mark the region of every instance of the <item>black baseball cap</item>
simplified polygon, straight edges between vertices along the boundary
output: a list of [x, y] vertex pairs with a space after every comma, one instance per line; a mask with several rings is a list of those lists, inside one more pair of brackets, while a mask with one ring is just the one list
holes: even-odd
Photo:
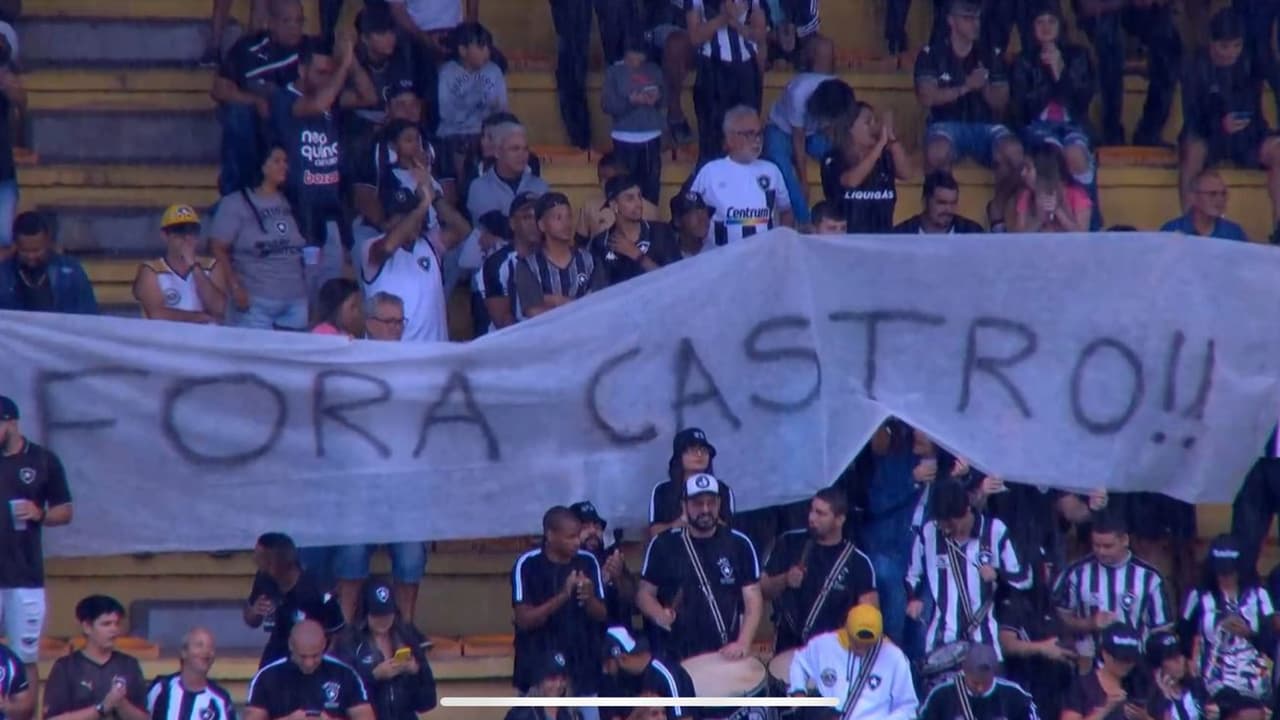
[[1061, 21], [1062, 17], [1061, 7], [1058, 0], [1038, 0], [1031, 5], [1032, 13], [1030, 17], [1034, 19], [1047, 15], [1052, 16]]
[[984, 644], [972, 644], [969, 649], [963, 661], [962, 668], [965, 674], [971, 677], [993, 675], [999, 666], [999, 657], [992, 646]]
[[625, 192], [633, 188], [640, 188], [640, 181], [628, 173], [611, 177], [604, 185], [605, 201], [606, 206], [620, 195]]
[[6, 396], [0, 396], [0, 421], [18, 420], [20, 417], [19, 409], [15, 401]]
[[571, 207], [569, 200], [563, 193], [555, 192], [549, 192], [539, 197], [535, 204], [535, 218], [541, 220], [544, 215], [551, 210], [560, 206]]
[[522, 209], [527, 206], [536, 204], [540, 194], [525, 191], [515, 196], [509, 208], [508, 217], [513, 216]]
[[614, 658], [621, 655], [642, 652], [648, 649], [648, 644], [643, 636], [637, 637], [626, 627], [618, 625], [609, 627], [605, 633], [603, 650], [605, 658]]
[[1142, 642], [1136, 630], [1124, 623], [1113, 623], [1102, 631], [1100, 646], [1102, 650], [1120, 662], [1136, 662], [1142, 658]]
[[1213, 572], [1217, 575], [1234, 573], [1239, 571], [1240, 561], [1242, 554], [1239, 543], [1232, 536], [1223, 534], [1216, 537], [1211, 544], [1206, 559]]
[[366, 616], [382, 616], [395, 614], [396, 609], [392, 587], [387, 583], [375, 580], [367, 583], [365, 590], [364, 604]]
[[490, 210], [479, 217], [477, 223], [483, 230], [496, 237], [511, 240], [512, 234], [507, 216], [503, 215], [500, 210]]
[[1153, 633], [1149, 636], [1145, 645], [1145, 657], [1154, 668], [1160, 666], [1165, 660], [1183, 654], [1177, 637], [1170, 632], [1161, 630]]
[[711, 213], [713, 209], [707, 204], [701, 193], [690, 190], [676, 194], [670, 201], [670, 209], [672, 218], [677, 219], [689, 212], [699, 209], [704, 209]]
[[1246, 29], [1245, 23], [1240, 14], [1229, 8], [1224, 8], [1213, 15], [1209, 23], [1209, 33], [1212, 41], [1219, 42], [1242, 39], [1245, 35]]
[[602, 529], [607, 527], [607, 523], [600, 516], [593, 503], [589, 501], [580, 501], [570, 506], [570, 510], [580, 523], [595, 523], [600, 525]]
[[550, 650], [537, 660], [534, 664], [532, 682], [537, 683], [549, 677], [564, 676], [568, 674], [567, 662], [564, 653], [557, 650]]
[[673, 440], [673, 456], [678, 457], [691, 447], [703, 447], [707, 449], [710, 456], [714, 458], [716, 454], [716, 449], [708, 440], [704, 431], [700, 428], [693, 427], [683, 429], [676, 434]]
[[356, 29], [362, 34], [393, 32], [396, 28], [389, 5], [381, 3], [366, 3], [364, 8], [356, 17]]
[[982, 6], [978, 0], [951, 0], [948, 10], [949, 14], [974, 15], [981, 15], [982, 11]]

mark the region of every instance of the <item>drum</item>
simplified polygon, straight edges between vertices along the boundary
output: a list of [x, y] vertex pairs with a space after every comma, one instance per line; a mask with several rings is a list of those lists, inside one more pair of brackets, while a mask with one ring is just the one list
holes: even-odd
[[767, 674], [765, 666], [757, 659], [749, 656], [738, 660], [726, 660], [715, 651], [686, 659], [681, 665], [691, 677], [697, 697], [763, 697], [767, 689]]
[[926, 678], [951, 672], [959, 669], [970, 647], [970, 642], [965, 640], [960, 640], [937, 647], [927, 654], [921, 668], [921, 675]]
[[768, 673], [775, 687], [779, 693], [785, 696], [789, 688], [790, 666], [797, 649], [793, 648], [777, 654], [772, 658], [768, 665]]

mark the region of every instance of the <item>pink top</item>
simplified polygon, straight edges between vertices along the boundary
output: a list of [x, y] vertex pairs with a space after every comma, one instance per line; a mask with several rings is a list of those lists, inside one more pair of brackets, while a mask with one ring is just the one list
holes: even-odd
[[333, 325], [327, 322], [319, 324], [313, 328], [311, 332], [314, 334], [329, 335], [345, 335], [347, 334], [339, 330]]
[[[1075, 185], [1070, 185], [1066, 187], [1065, 198], [1065, 205], [1078, 216], [1082, 212], [1092, 211], [1092, 202], [1085, 190]], [[1018, 197], [1016, 208], [1019, 214], [1027, 214], [1030, 210], [1033, 193], [1028, 189], [1024, 189]]]

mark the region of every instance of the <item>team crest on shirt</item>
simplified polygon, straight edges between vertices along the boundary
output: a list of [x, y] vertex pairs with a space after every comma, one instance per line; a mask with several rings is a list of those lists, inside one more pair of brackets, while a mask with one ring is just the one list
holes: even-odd
[[199, 716], [200, 720], [216, 720], [219, 714], [213, 705], [207, 705], [200, 711]]
[[402, 187], [394, 192], [394, 203], [398, 205], [408, 205], [412, 199], [410, 192], [405, 188]]
[[562, 653], [556, 652], [553, 657], [553, 661], [557, 667], [563, 668], [567, 665], [565, 656]]
[[326, 706], [336, 706], [340, 689], [340, 684], [335, 681], [324, 682], [322, 687], [326, 700]]
[[643, 254], [647, 254], [647, 253], [651, 245], [650, 241], [640, 241], [637, 245], [637, 249]]
[[827, 668], [822, 670], [820, 676], [820, 680], [824, 686], [830, 688], [834, 687], [837, 679], [836, 673], [833, 669]]
[[300, 608], [293, 613], [293, 619], [295, 623], [300, 623], [306, 620], [306, 615]]
[[721, 574], [722, 583], [726, 584], [730, 584], [734, 581], [733, 568], [728, 558], [722, 556], [717, 561], [717, 565]]
[[767, 175], [761, 175], [757, 177], [757, 182], [760, 188], [766, 191], [770, 189], [771, 185], [771, 178]]
[[36, 469], [29, 467], [24, 467], [19, 470], [18, 473], [19, 480], [24, 484], [30, 485], [34, 482], [37, 476]]
[[1137, 599], [1133, 593], [1127, 593], [1122, 597], [1121, 602], [1122, 606], [1127, 610], [1132, 609]]
[[882, 682], [882, 678], [876, 674], [872, 674], [868, 679], [867, 685], [870, 690], [875, 690], [879, 687]]
[[288, 230], [287, 224], [283, 221], [277, 221], [275, 225], [276, 231], [281, 235], [286, 235]]
[[166, 290], [164, 293], [164, 301], [167, 306], [175, 306], [179, 304], [181, 297], [177, 290], [171, 288]]
[[583, 273], [578, 273], [577, 278], [577, 282], [580, 287], [587, 285], [588, 278], [587, 274]]
[[430, 271], [431, 267], [431, 261], [429, 256], [422, 256], [417, 258], [417, 262], [420, 268], [425, 272]]
[[979, 553], [978, 558], [980, 565], [992, 565], [994, 557], [991, 551], [984, 550]]

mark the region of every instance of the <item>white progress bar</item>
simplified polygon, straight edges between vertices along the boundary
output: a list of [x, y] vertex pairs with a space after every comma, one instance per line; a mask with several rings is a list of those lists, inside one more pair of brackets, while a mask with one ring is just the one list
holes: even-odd
[[838, 708], [837, 698], [817, 697], [688, 697], [673, 698], [653, 697], [568, 697], [562, 698], [540, 697], [441, 697], [439, 703], [443, 707], [468, 708], [595, 707], [615, 708], [620, 707], [643, 707], [647, 708], [690, 707], [830, 708]]

